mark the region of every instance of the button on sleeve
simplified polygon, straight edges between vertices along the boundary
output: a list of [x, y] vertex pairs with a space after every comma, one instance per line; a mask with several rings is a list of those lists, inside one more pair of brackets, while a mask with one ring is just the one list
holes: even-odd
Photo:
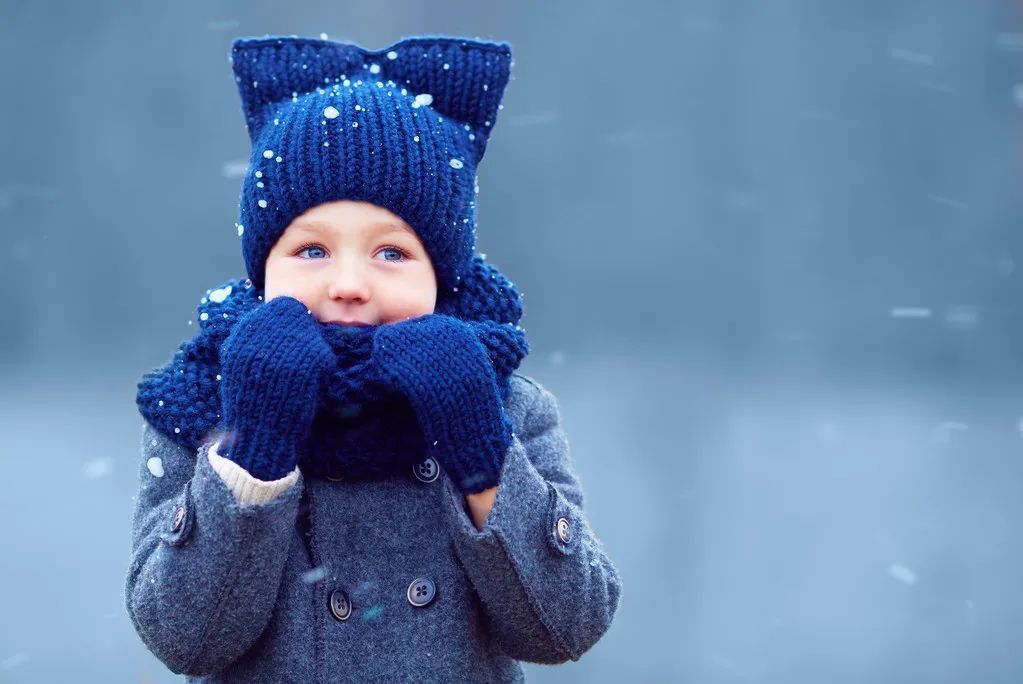
[[564, 497], [559, 494], [554, 486], [548, 482], [550, 501], [547, 530], [547, 539], [553, 550], [562, 555], [572, 555], [575, 551], [579, 535], [575, 532], [577, 513], [572, 510], [572, 506]]
[[193, 526], [194, 518], [193, 506], [191, 499], [191, 481], [187, 481], [181, 493], [176, 499], [167, 522], [165, 530], [161, 535], [161, 539], [166, 543], [172, 546], [179, 546], [184, 544], [189, 538]]

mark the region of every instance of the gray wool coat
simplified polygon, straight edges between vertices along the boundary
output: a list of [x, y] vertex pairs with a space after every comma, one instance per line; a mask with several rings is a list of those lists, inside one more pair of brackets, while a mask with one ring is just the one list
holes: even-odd
[[359, 483], [299, 476], [295, 484], [267, 502], [241, 505], [207, 459], [208, 443], [192, 453], [144, 422], [139, 486], [133, 522], [131, 559], [126, 579], [125, 605], [141, 641], [171, 670], [197, 682], [518, 682], [525, 678], [519, 661], [553, 664], [579, 659], [608, 629], [619, 604], [620, 576], [585, 518], [581, 485], [573, 471], [555, 397], [543, 386], [524, 375], [514, 374], [506, 407], [515, 434], [505, 458], [496, 500], [482, 531], [473, 525], [462, 495], [432, 458], [406, 475]]

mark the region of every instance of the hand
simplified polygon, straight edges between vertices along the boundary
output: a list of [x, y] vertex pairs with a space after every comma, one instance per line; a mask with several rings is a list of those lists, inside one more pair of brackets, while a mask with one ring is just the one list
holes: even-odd
[[373, 357], [383, 378], [408, 398], [416, 414], [426, 442], [426, 453], [436, 457], [460, 491], [467, 494], [480, 492], [498, 484], [504, 457], [512, 438], [512, 425], [504, 410], [492, 364], [484, 347], [468, 324], [456, 318], [439, 314], [429, 314], [396, 323], [381, 325], [373, 337]]
[[280, 296], [259, 305], [237, 322], [220, 349], [221, 375], [220, 391], [223, 420], [227, 430], [226, 453], [222, 444], [220, 454], [236, 462], [258, 479], [267, 480], [279, 479], [293, 470], [308, 440], [321, 386], [334, 364], [334, 354], [321, 334], [316, 320], [303, 303], [291, 297]]

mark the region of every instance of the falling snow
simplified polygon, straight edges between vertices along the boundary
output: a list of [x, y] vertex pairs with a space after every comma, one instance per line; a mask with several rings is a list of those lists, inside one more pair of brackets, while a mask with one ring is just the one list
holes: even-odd
[[968, 430], [968, 426], [960, 422], [950, 421], [946, 421], [935, 426], [933, 433], [933, 437], [936, 442], [942, 443], [946, 443], [950, 441], [954, 432], [964, 432]]
[[931, 55], [907, 49], [894, 48], [890, 52], [892, 58], [895, 59], [923, 66], [934, 66], [935, 62], [935, 58]]
[[150, 473], [155, 477], [164, 477], [164, 471], [162, 459], [154, 456], [149, 458], [147, 461], [147, 467]]
[[891, 310], [890, 314], [892, 318], [915, 318], [919, 319], [924, 318], [930, 318], [933, 312], [930, 308], [918, 307], [896, 307]]
[[899, 563], [893, 563], [889, 569], [889, 574], [894, 578], [908, 585], [913, 585], [916, 581], [916, 575], [910, 569]]
[[301, 576], [302, 581], [307, 584], [311, 584], [323, 580], [327, 575], [327, 568], [324, 566], [318, 566], [303, 573]]
[[112, 471], [113, 460], [109, 458], [99, 458], [89, 461], [83, 465], [83, 474], [89, 479], [98, 479], [104, 477]]
[[245, 174], [248, 168], [248, 160], [236, 160], [224, 163], [221, 171], [221, 175], [226, 178], [242, 178]]
[[[362, 612], [361, 617], [366, 620], [374, 619], [378, 617], [383, 611], [383, 605], [378, 604], [366, 609]], [[426, 653], [429, 655], [429, 652]]]
[[333, 106], [327, 106], [323, 111], [323, 116], [327, 119], [333, 119], [337, 118], [340, 114], [339, 110]]
[[3, 660], [4, 661], [0, 661], [0, 669], [7, 670], [11, 670], [21, 665], [30, 660], [30, 657], [25, 653], [18, 653]]
[[208, 295], [210, 301], [216, 303], [222, 303], [232, 292], [232, 285], [228, 285], [222, 288], [214, 290]]
[[221, 31], [234, 29], [238, 27], [240, 23], [239, 20], [216, 20], [207, 22], [207, 28], [212, 31]]
[[412, 104], [412, 108], [416, 109], [420, 107], [432, 104], [433, 98], [431, 94], [426, 93], [422, 93], [415, 96], [414, 100]]

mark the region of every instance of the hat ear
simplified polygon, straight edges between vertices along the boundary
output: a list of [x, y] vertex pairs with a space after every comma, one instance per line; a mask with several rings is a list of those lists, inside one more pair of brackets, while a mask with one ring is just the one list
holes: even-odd
[[500, 271], [477, 254], [473, 256], [470, 266], [460, 280], [457, 291], [443, 294], [438, 299], [436, 313], [451, 315], [466, 321], [492, 321], [496, 323], [518, 325], [523, 313], [522, 297], [517, 287], [503, 275]]
[[293, 36], [268, 36], [263, 38], [236, 38], [232, 44], [231, 63], [243, 105], [250, 140], [255, 143], [262, 129], [271, 118], [272, 105], [296, 99], [302, 94], [333, 87], [347, 79], [351, 81], [393, 82], [395, 87], [407, 89], [409, 98], [416, 98], [415, 107], [426, 106], [471, 128], [473, 145], [477, 164], [482, 157], [510, 76], [511, 48], [510, 44], [440, 36], [408, 37], [380, 50], [368, 50], [352, 44]]

